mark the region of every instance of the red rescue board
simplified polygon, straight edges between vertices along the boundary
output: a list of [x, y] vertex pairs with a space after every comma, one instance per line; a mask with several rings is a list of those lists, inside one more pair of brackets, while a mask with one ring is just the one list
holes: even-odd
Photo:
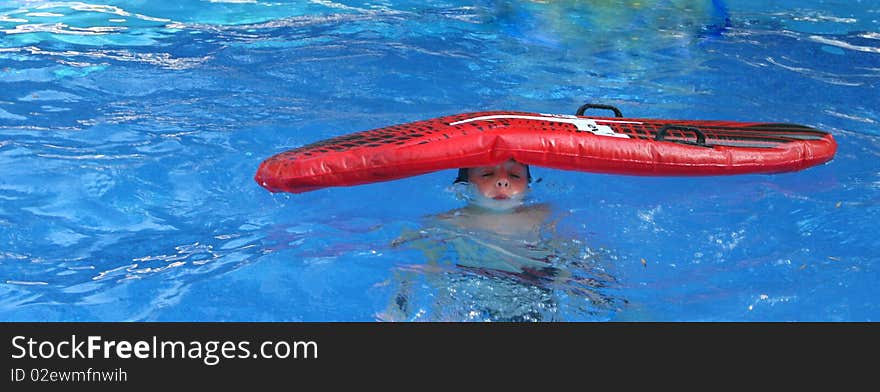
[[448, 169], [493, 165], [512, 159], [525, 164], [557, 169], [612, 174], [658, 176], [696, 176], [791, 172], [828, 162], [835, 156], [836, 144], [831, 134], [811, 127], [794, 124], [751, 122], [649, 119], [613, 117], [595, 117], [517, 112], [494, 111], [460, 114], [392, 126], [335, 137], [280, 153], [263, 161], [254, 177], [257, 183], [272, 192], [298, 193], [334, 186], [347, 186], [393, 180]]

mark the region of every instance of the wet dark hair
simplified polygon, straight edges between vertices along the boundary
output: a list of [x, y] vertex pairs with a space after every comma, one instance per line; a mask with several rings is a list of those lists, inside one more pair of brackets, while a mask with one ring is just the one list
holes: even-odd
[[[460, 168], [457, 176], [453, 183], [453, 184], [464, 183], [469, 183], [469, 177], [468, 168]], [[529, 167], [528, 165], [522, 164], [525, 168], [528, 182], [531, 183], [532, 180]]]

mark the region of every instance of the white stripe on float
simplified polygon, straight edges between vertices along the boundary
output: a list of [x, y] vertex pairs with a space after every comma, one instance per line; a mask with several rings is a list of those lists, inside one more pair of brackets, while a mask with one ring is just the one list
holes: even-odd
[[[505, 115], [492, 115], [476, 117], [455, 122], [448, 124], [452, 126], [477, 121], [501, 119], [520, 119], [531, 120], [548, 121], [573, 124], [580, 131], [590, 132], [597, 135], [624, 138], [630, 138], [625, 134], [615, 133], [609, 126], [597, 124], [594, 119], [584, 118], [568, 115], [562, 115], [542, 114], [541, 116], [521, 115]], [[631, 121], [609, 120], [602, 119], [601, 122], [636, 124], [641, 124], [641, 122]]]

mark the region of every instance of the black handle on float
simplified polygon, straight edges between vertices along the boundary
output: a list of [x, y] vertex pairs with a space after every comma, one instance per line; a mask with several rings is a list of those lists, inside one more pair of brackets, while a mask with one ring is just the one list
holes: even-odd
[[592, 104], [588, 103], [583, 105], [577, 110], [576, 115], [578, 116], [582, 116], [586, 109], [604, 109], [613, 111], [616, 117], [620, 118], [623, 117], [622, 112], [617, 108], [613, 106], [609, 105], [597, 104]]
[[[678, 125], [665, 125], [658, 131], [655, 137], [654, 141], [664, 141], [668, 130], [676, 130], [693, 132], [696, 136], [696, 144], [701, 146], [710, 147], [706, 143], [706, 137], [704, 133], [697, 128], [693, 127]], [[679, 141], [671, 141], [674, 142], [681, 142]]]

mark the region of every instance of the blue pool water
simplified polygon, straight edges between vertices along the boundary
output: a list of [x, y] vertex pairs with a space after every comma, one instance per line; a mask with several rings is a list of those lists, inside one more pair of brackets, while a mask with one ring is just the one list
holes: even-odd
[[[85, 2], [6, 0], [0, 8], [0, 321], [335, 321], [408, 320], [711, 321], [874, 321], [878, 319], [878, 222], [880, 218], [880, 5], [873, 1], [703, 0], [516, 1], [143, 1]], [[439, 231], [426, 218], [464, 205], [450, 188], [455, 171], [445, 171], [396, 181], [298, 194], [270, 194], [252, 180], [259, 162], [273, 154], [332, 136], [467, 111], [510, 110], [572, 114], [584, 101], [616, 105], [627, 117], [793, 122], [831, 131], [840, 146], [833, 162], [796, 173], [696, 178], [649, 178], [560, 171], [533, 167], [532, 202], [549, 204], [558, 222], [529, 244]], [[539, 251], [556, 272], [536, 276], [506, 273], [492, 266], [508, 260], [510, 251]], [[400, 244], [397, 238], [420, 230], [424, 238]]]

